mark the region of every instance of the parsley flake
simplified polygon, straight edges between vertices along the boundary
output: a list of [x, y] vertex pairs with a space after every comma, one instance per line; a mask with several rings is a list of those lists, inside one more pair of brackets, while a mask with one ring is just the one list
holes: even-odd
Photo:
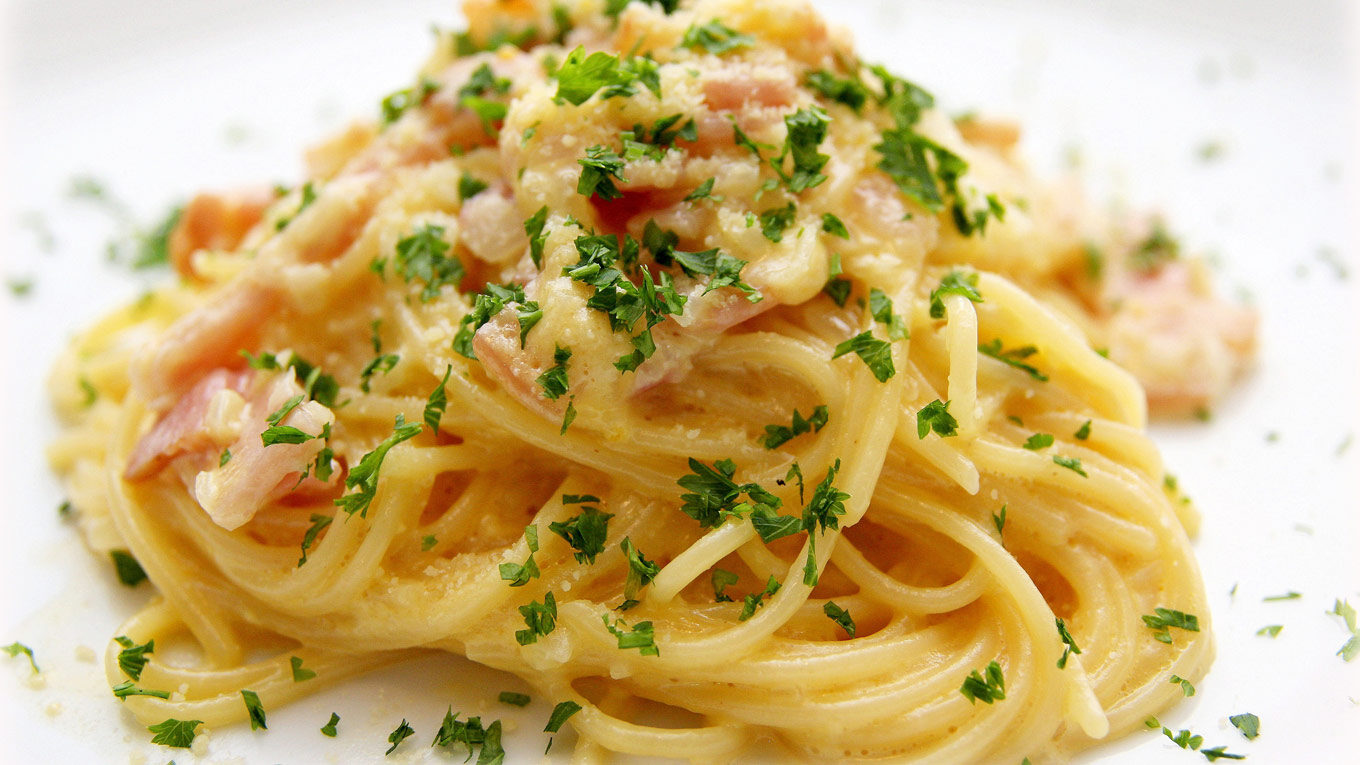
[[516, 631], [515, 636], [517, 641], [521, 646], [536, 643], [539, 637], [548, 635], [555, 629], [558, 612], [554, 594], [550, 591], [545, 594], [544, 600], [541, 604], [536, 601], [532, 601], [526, 605], [519, 606], [518, 609], [526, 624], [526, 629]]
[[572, 355], [572, 351], [557, 344], [554, 353], [554, 365], [537, 377], [535, 382], [543, 389], [543, 395], [554, 401], [567, 393], [569, 386], [567, 372], [567, 363]]
[[1054, 440], [1053, 435], [1044, 433], [1035, 433], [1029, 437], [1023, 445], [1023, 448], [1033, 451], [1044, 449], [1052, 445]]
[[918, 439], [923, 440], [932, 430], [941, 437], [954, 437], [958, 435], [958, 422], [949, 411], [950, 401], [941, 401], [937, 399], [928, 404], [918, 411], [916, 420], [917, 424]]
[[334, 517], [321, 514], [312, 514], [310, 517], [311, 525], [305, 533], [301, 543], [301, 556], [297, 565], [299, 567], [305, 564], [307, 560], [307, 552], [314, 544], [317, 537], [320, 532], [332, 523]]
[[613, 150], [601, 145], [588, 147], [585, 157], [577, 161], [583, 168], [578, 181], [577, 192], [588, 198], [596, 196], [605, 201], [622, 198], [622, 194], [614, 184], [613, 179], [624, 181], [623, 172], [625, 160]]
[[291, 656], [290, 660], [293, 682], [304, 682], [316, 677], [316, 672], [303, 667], [303, 658], [296, 656]]
[[601, 512], [597, 507], [584, 506], [581, 513], [565, 522], [556, 521], [549, 524], [549, 530], [561, 537], [575, 550], [574, 557], [578, 563], [593, 564], [600, 553], [604, 551], [608, 521], [615, 515]]
[[399, 413], [395, 416], [394, 432], [380, 443], [371, 451], [363, 455], [359, 462], [350, 472], [345, 481], [346, 489], [358, 489], [332, 501], [352, 517], [357, 511], [361, 517], [366, 517], [367, 510], [376, 494], [379, 471], [388, 451], [398, 444], [412, 438], [421, 432], [423, 426], [418, 423], [406, 423], [403, 414]]
[[1079, 440], [1085, 440], [1089, 439], [1092, 421], [1088, 419], [1083, 424], [1074, 434], [1074, 437]]
[[812, 415], [805, 419], [796, 408], [793, 413], [791, 426], [775, 425], [764, 425], [765, 435], [762, 440], [764, 447], [771, 450], [775, 449], [797, 436], [810, 432], [819, 432], [827, 423], [829, 419], [828, 408], [824, 405], [819, 405], [813, 409]]
[[149, 660], [146, 655], [154, 652], [154, 639], [140, 645], [125, 636], [119, 636], [114, 639], [122, 648], [117, 658], [118, 665], [126, 675], [134, 680], [140, 680], [141, 674]]
[[1068, 630], [1063, 619], [1057, 617], [1055, 620], [1060, 639], [1064, 645], [1064, 651], [1056, 665], [1059, 669], [1064, 669], [1071, 654], [1081, 654], [1082, 650], [1077, 645], [1073, 637]]
[[702, 25], [692, 25], [686, 30], [678, 47], [694, 49], [701, 48], [710, 54], [719, 55], [745, 47], [752, 47], [755, 42], [753, 37], [740, 33], [726, 26], [716, 19], [714, 19]]
[[659, 656], [659, 650], [654, 641], [654, 629], [652, 621], [640, 621], [625, 633], [624, 628], [628, 626], [622, 619], [618, 619], [611, 625], [609, 614], [602, 614], [602, 620], [607, 630], [616, 637], [618, 648], [624, 650], [636, 647], [641, 655]]
[[500, 691], [498, 698], [499, 702], [519, 707], [527, 706], [531, 702], [531, 697], [526, 694], [509, 691]]
[[725, 594], [726, 587], [737, 584], [740, 577], [736, 574], [716, 567], [711, 574], [711, 582], [714, 592], [715, 602], [733, 602], [732, 598]]
[[763, 235], [772, 242], [777, 243], [782, 241], [784, 231], [793, 224], [796, 213], [796, 207], [792, 201], [785, 206], [767, 210], [758, 215]]
[[398, 727], [388, 736], [387, 740], [392, 745], [385, 751], [385, 756], [390, 755], [407, 738], [414, 735], [415, 731], [403, 717]]
[[967, 274], [953, 269], [941, 281], [938, 287], [931, 291], [929, 299], [930, 303], [929, 315], [935, 319], [941, 319], [945, 317], [945, 309], [942, 298], [947, 295], [960, 295], [975, 303], [983, 302], [983, 297], [977, 289], [978, 277], [976, 273]]
[[399, 240], [396, 246], [395, 265], [396, 271], [408, 284], [414, 281], [424, 283], [419, 296], [422, 302], [429, 302], [438, 297], [443, 285], [452, 285], [456, 288], [467, 273], [459, 258], [447, 256], [451, 245], [444, 239], [445, 227], [433, 224], [426, 224], [408, 236]]
[[738, 617], [739, 621], [745, 621], [751, 618], [757, 609], [762, 605], [764, 599], [777, 593], [781, 586], [779, 582], [772, 576], [770, 576], [763, 591], [744, 596], [743, 607]]
[[337, 713], [331, 713], [329, 721], [319, 729], [323, 735], [334, 738], [338, 735], [337, 726], [341, 718]]
[[885, 325], [888, 337], [890, 341], [906, 339], [910, 334], [903, 318], [893, 312], [893, 303], [890, 297], [881, 290], [875, 287], [870, 290], [868, 306], [874, 320]]
[[879, 382], [887, 382], [896, 372], [891, 353], [891, 343], [875, 338], [869, 329], [857, 335], [840, 343], [835, 348], [832, 356], [833, 360], [852, 351], [858, 355]]
[[1089, 477], [1082, 466], [1081, 462], [1079, 458], [1070, 457], [1059, 455], [1053, 455], [1052, 460], [1055, 464], [1073, 471], [1084, 478]]
[[1194, 696], [1196, 691], [1194, 686], [1187, 680], [1173, 673], [1169, 679], [1170, 684], [1181, 686], [1184, 696], [1189, 697]]
[[1249, 713], [1229, 716], [1230, 723], [1235, 727], [1249, 740], [1254, 740], [1259, 734], [1260, 719], [1255, 714]]
[[1004, 528], [1006, 523], [1007, 505], [1003, 503], [1003, 505], [998, 513], [993, 513], [992, 518], [995, 526], [998, 532], [998, 536], [1003, 538], [1004, 542]]
[[1158, 607], [1154, 611], [1154, 615], [1145, 615], [1141, 617], [1146, 626], [1153, 631], [1155, 639], [1166, 644], [1172, 644], [1172, 638], [1169, 632], [1169, 628], [1175, 628], [1187, 631], [1198, 632], [1199, 628], [1198, 618], [1194, 615], [1175, 610]]
[[439, 431], [440, 424], [447, 407], [446, 385], [451, 374], [451, 365], [446, 365], [446, 371], [438, 386], [428, 395], [426, 405], [423, 412], [424, 423], [437, 435]]
[[985, 677], [975, 669], [965, 680], [961, 688], [961, 692], [970, 702], [975, 704], [978, 699], [990, 705], [997, 700], [1005, 700], [1004, 681], [1003, 674], [1000, 666], [996, 661], [992, 661], [986, 668]]
[[824, 614], [843, 629], [851, 639], [856, 636], [856, 626], [849, 612], [836, 604], [832, 601], [828, 601], [823, 607]]
[[640, 590], [652, 581], [660, 573], [660, 567], [654, 562], [648, 560], [633, 544], [630, 538], [625, 537], [620, 544], [620, 548], [624, 553], [629, 565], [629, 569], [624, 590], [625, 602], [637, 602], [633, 600]]
[[169, 691], [145, 689], [136, 685], [134, 681], [129, 680], [118, 684], [112, 687], [112, 691], [115, 697], [121, 699], [125, 699], [130, 696], [144, 696], [164, 699], [168, 699], [170, 695]]
[[511, 587], [524, 586], [532, 579], [540, 576], [541, 572], [534, 559], [534, 554], [539, 550], [538, 529], [536, 525], [531, 524], [525, 528], [524, 536], [530, 553], [524, 564], [504, 563], [500, 564], [498, 569], [501, 579], [509, 582]]
[[181, 720], [170, 718], [160, 723], [148, 726], [148, 730], [154, 735], [151, 742], [169, 747], [189, 749], [195, 737], [195, 729], [203, 722], [199, 720]]
[[147, 579], [147, 575], [137, 560], [127, 550], [110, 550], [110, 556], [114, 566], [117, 577], [122, 584], [129, 587], [134, 587], [143, 581]]
[[16, 657], [22, 654], [26, 656], [29, 664], [33, 673], [36, 674], [41, 672], [35, 662], [33, 650], [28, 646], [19, 642], [15, 642], [0, 648], [4, 651], [11, 657]]
[[265, 710], [256, 692], [249, 690], [242, 690], [241, 693], [249, 718], [252, 730], [263, 729], [267, 729]]

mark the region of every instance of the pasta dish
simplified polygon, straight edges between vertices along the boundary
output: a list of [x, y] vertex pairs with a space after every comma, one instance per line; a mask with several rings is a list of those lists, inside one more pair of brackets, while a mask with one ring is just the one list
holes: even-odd
[[[184, 208], [168, 244], [178, 278], [115, 312], [75, 339], [51, 377], [64, 432], [50, 450], [92, 549], [127, 552], [160, 593], [110, 640], [104, 659], [110, 687], [159, 743], [185, 747], [205, 727], [265, 723], [266, 710], [419, 650], [450, 651], [522, 678], [556, 708], [543, 736], [573, 728], [578, 762], [620, 753], [725, 761], [760, 751], [804, 758], [957, 762], [1054, 760], [1140, 727], [1183, 695], [1170, 676], [1199, 681], [1213, 657], [1209, 613], [1190, 541], [1198, 519], [1144, 432], [1148, 410], [1182, 416], [1209, 405], [1251, 359], [1255, 317], [1215, 296], [1205, 271], [1155, 221], [1107, 219], [1070, 191], [1037, 182], [1016, 157], [1017, 128], [1005, 122], [945, 115], [928, 89], [868, 61], [800, 0], [466, 0], [467, 31], [445, 34], [413, 83], [382, 100], [380, 119], [359, 123], [313, 148], [297, 188], [200, 195]], [[449, 715], [433, 742], [501, 758], [501, 724]]]

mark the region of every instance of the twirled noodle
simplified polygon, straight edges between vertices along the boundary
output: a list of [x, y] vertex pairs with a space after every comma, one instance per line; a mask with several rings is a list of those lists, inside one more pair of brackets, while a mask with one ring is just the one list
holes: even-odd
[[[423, 83], [388, 103], [390, 125], [355, 127], [315, 151], [307, 187], [277, 198], [203, 196], [187, 209], [172, 242], [183, 281], [161, 287], [77, 337], [52, 376], [53, 397], [68, 426], [50, 451], [95, 549], [129, 548], [161, 595], [119, 630], [127, 641], [196, 648], [187, 664], [154, 652], [138, 683], [171, 695], [127, 698], [127, 708], [146, 724], [172, 717], [222, 725], [245, 718], [239, 692], [250, 688], [269, 707], [423, 648], [452, 651], [520, 676], [553, 702], [577, 702], [578, 761], [614, 752], [723, 760], [774, 743], [806, 757], [956, 762], [1056, 758], [1136, 727], [1182, 694], [1166, 677], [1201, 678], [1212, 656], [1206, 600], [1185, 530], [1196, 528], [1194, 509], [1165, 482], [1159, 456], [1145, 436], [1145, 394], [1132, 375], [1091, 347], [1110, 317], [1082, 304], [1082, 229], [1010, 159], [1005, 127], [947, 121], [913, 85], [857, 63], [846, 39], [797, 2], [631, 3], [612, 16], [585, 0], [555, 14], [546, 3], [468, 3], [472, 48], [494, 35], [521, 45], [458, 57], [444, 44], [422, 71]], [[733, 490], [704, 517], [683, 502], [677, 479], [725, 471]], [[1161, 607], [1199, 616], [1199, 631], [1179, 629], [1161, 641], [1140, 619]], [[638, 152], [601, 171], [613, 194], [587, 188], [588, 158], [610, 159], [623, 130]], [[1131, 244], [1108, 243], [1105, 279], [1135, 280]], [[1005, 684], [984, 704], [959, 688], [994, 663]], [[597, 549], [568, 533], [589, 505], [606, 514]], [[612, 72], [582, 97], [562, 96], [588, 60]], [[121, 641], [106, 652], [110, 684], [125, 682]], [[294, 438], [265, 446], [264, 428], [292, 428]], [[294, 683], [290, 662], [300, 658], [317, 682]], [[641, 300], [630, 321], [604, 300]], [[658, 706], [669, 709], [674, 728], [645, 723]], [[775, 535], [756, 520], [783, 517], [792, 528]], [[549, 610], [556, 619], [535, 625], [528, 604]], [[715, 256], [738, 264], [723, 283]], [[926, 172], [933, 195], [903, 173]], [[842, 352], [856, 334], [871, 353]], [[601, 245], [615, 259], [584, 266]], [[544, 379], [560, 366], [560, 396]]]

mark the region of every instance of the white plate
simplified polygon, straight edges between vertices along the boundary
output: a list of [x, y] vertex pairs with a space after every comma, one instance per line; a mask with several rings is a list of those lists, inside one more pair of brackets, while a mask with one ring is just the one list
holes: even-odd
[[[821, 3], [856, 33], [861, 52], [933, 90], [950, 110], [1018, 116], [1027, 129], [1026, 153], [1041, 171], [1055, 172], [1076, 152], [1098, 194], [1162, 212], [1192, 247], [1216, 255], [1223, 289], [1246, 293], [1263, 314], [1260, 367], [1214, 414], [1212, 422], [1154, 427], [1168, 462], [1205, 513], [1197, 550], [1211, 598], [1219, 658], [1197, 694], [1164, 720], [1261, 762], [1348, 762], [1360, 743], [1360, 662], [1345, 664], [1334, 654], [1348, 637], [1339, 619], [1326, 614], [1338, 597], [1360, 604], [1360, 447], [1340, 449], [1360, 429], [1357, 306], [1355, 186], [1355, 13], [1343, 0], [1288, 11], [1271, 0], [1044, 2], [883, 2]], [[5, 497], [0, 533], [13, 542], [0, 561], [6, 600], [0, 644], [19, 639], [35, 647], [46, 685], [33, 689], [21, 660], [0, 656], [0, 717], [8, 757], [21, 761], [193, 761], [187, 753], [157, 748], [110, 696], [97, 665], [77, 659], [77, 645], [98, 650], [144, 594], [124, 591], [55, 516], [62, 495], [41, 454], [56, 429], [42, 390], [46, 369], [72, 332], [143, 289], [144, 282], [101, 254], [116, 228], [105, 211], [67, 195], [74, 176], [99, 177], [137, 220], [147, 222], [198, 189], [297, 179], [301, 148], [352, 116], [373, 115], [382, 95], [406, 84], [431, 43], [428, 24], [455, 25], [447, 0], [413, 2], [262, 0], [215, 3], [10, 0], [6, 63], [2, 277], [33, 279], [33, 292], [21, 299], [0, 292], [5, 338], [0, 459]], [[393, 759], [422, 760], [446, 704], [520, 727], [508, 740], [512, 760], [537, 760], [548, 706], [539, 700], [523, 712], [494, 702], [495, 691], [523, 686], [455, 657], [439, 657], [382, 672], [270, 713], [271, 730], [254, 734], [240, 726], [211, 733], [203, 760], [338, 761], [381, 758], [386, 736], [404, 716], [418, 732]], [[1200, 760], [1150, 731], [1096, 750], [1088, 759], [1114, 763]], [[1262, 736], [1249, 743], [1227, 724], [1227, 715], [1250, 711], [1262, 718]], [[344, 718], [335, 741], [315, 732], [334, 709]], [[33, 224], [39, 218], [56, 243], [45, 253]], [[1285, 625], [1276, 640], [1254, 635], [1265, 624]], [[1296, 601], [1262, 602], [1288, 590], [1303, 593]]]

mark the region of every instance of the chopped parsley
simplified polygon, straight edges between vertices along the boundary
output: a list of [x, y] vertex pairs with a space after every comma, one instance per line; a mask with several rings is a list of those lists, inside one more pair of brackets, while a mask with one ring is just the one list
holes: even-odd
[[653, 580], [660, 573], [660, 567], [654, 562], [648, 560], [633, 544], [630, 538], [625, 537], [619, 545], [629, 563], [629, 568], [624, 591], [625, 604], [637, 604], [635, 598], [639, 591]]
[[770, 576], [763, 591], [749, 594], [744, 596], [742, 609], [738, 617], [739, 621], [745, 621], [751, 618], [755, 612], [763, 603], [764, 598], [775, 595], [782, 586], [774, 577]]
[[1044, 433], [1035, 433], [1029, 437], [1023, 445], [1023, 448], [1033, 451], [1044, 449], [1052, 445], [1054, 441], [1053, 435]]
[[249, 690], [241, 690], [241, 694], [250, 720], [251, 730], [263, 729], [267, 729], [265, 710], [256, 692]]
[[128, 551], [115, 549], [109, 552], [114, 566], [117, 577], [122, 584], [129, 587], [134, 587], [143, 581], [147, 579], [147, 575], [137, 560]]
[[941, 319], [945, 317], [945, 309], [942, 299], [945, 295], [960, 295], [975, 303], [983, 302], [983, 297], [977, 289], [978, 277], [976, 273], [966, 274], [957, 270], [951, 270], [941, 281], [938, 287], [931, 291], [929, 298], [930, 303], [929, 315], [935, 319]]
[[346, 489], [358, 489], [332, 501], [352, 517], [357, 511], [361, 517], [366, 517], [367, 510], [375, 496], [381, 466], [389, 450], [398, 444], [412, 438], [421, 432], [423, 426], [418, 423], [406, 423], [403, 414], [399, 413], [395, 416], [394, 432], [380, 443], [371, 451], [363, 455], [359, 462], [350, 472], [345, 481]]
[[836, 604], [832, 601], [828, 601], [823, 607], [824, 614], [843, 629], [851, 639], [856, 636], [856, 626], [849, 612]]
[[421, 81], [416, 87], [395, 91], [384, 98], [381, 103], [382, 124], [387, 125], [396, 121], [407, 111], [422, 104], [425, 100], [439, 88], [439, 83], [423, 77]]
[[[566, 721], [582, 709], [581, 705], [576, 702], [569, 700], [556, 704], [543, 731], [555, 735]], [[544, 754], [546, 755], [551, 749], [553, 739], [551, 736]]]
[[1190, 697], [1195, 695], [1195, 687], [1187, 680], [1173, 673], [1169, 679], [1170, 684], [1181, 686], [1184, 697]]
[[887, 382], [896, 372], [891, 353], [891, 343], [875, 338], [869, 329], [859, 334], [838, 344], [834, 350], [832, 357], [834, 359], [853, 351], [858, 355], [879, 382]]
[[554, 401], [566, 394], [569, 386], [567, 372], [567, 363], [572, 354], [571, 349], [557, 345], [554, 352], [554, 365], [537, 377], [535, 382], [543, 389], [543, 395]]
[[189, 748], [194, 740], [196, 727], [203, 723], [199, 720], [181, 720], [170, 718], [148, 727], [148, 731], [154, 734], [151, 743], [177, 748]]
[[1355, 609], [1348, 602], [1339, 599], [1335, 601], [1333, 610], [1328, 613], [1341, 617], [1344, 621], [1346, 627], [1351, 634], [1349, 640], [1335, 653], [1348, 663], [1355, 659], [1360, 653], [1360, 632], [1357, 628], [1357, 618]]
[[785, 207], [772, 208], [761, 213], [759, 219], [763, 235], [772, 242], [777, 243], [782, 241], [784, 231], [793, 224], [796, 214], [796, 205], [790, 201]]
[[641, 621], [625, 632], [627, 625], [622, 619], [617, 619], [611, 624], [609, 614], [602, 614], [602, 620], [607, 630], [616, 637], [618, 649], [622, 650], [637, 648], [641, 655], [659, 656], [659, 648], [655, 645], [653, 623], [649, 621]]
[[1249, 740], [1254, 740], [1259, 734], [1260, 719], [1255, 714], [1249, 713], [1229, 716], [1230, 723], [1241, 732], [1243, 736]]
[[[704, 294], [725, 286], [731, 286], [745, 293], [749, 302], [756, 303], [763, 299], [759, 291], [740, 279], [741, 271], [748, 263], [716, 249], [692, 253], [672, 249], [667, 254], [690, 276], [701, 274], [711, 277], [706, 287]], [[644, 269], [644, 280], [648, 278]], [[663, 273], [663, 280], [667, 278]]]
[[847, 240], [850, 238], [849, 233], [844, 223], [838, 217], [831, 213], [823, 213], [822, 218], [822, 231]]
[[223, 467], [231, 461], [233, 455], [229, 449], [225, 449], [219, 454], [218, 467]]
[[29, 664], [33, 673], [36, 674], [40, 671], [35, 662], [33, 650], [28, 646], [19, 642], [15, 642], [0, 648], [4, 651], [11, 657], [16, 657], [22, 654], [26, 656]]
[[396, 246], [395, 267], [397, 272], [408, 284], [415, 280], [424, 284], [419, 296], [424, 303], [438, 298], [443, 285], [452, 285], [456, 288], [467, 273], [459, 258], [447, 256], [451, 245], [444, 239], [445, 227], [428, 223], [410, 235], [399, 240]]
[[484, 727], [480, 717], [470, 717], [465, 721], [458, 720], [458, 714], [453, 713], [450, 706], [432, 742], [430, 747], [452, 748], [456, 743], [467, 747], [469, 760], [475, 747], [483, 748], [477, 762], [483, 765], [492, 762], [499, 762], [504, 755], [501, 745], [501, 721], [493, 721], [490, 726]]
[[524, 564], [504, 563], [500, 564], [498, 568], [501, 579], [509, 582], [511, 587], [524, 586], [532, 579], [540, 576], [541, 572], [534, 559], [534, 554], [539, 550], [538, 529], [536, 525], [531, 524], [526, 527], [524, 535], [530, 553]]
[[1158, 607], [1154, 611], [1154, 615], [1145, 615], [1141, 617], [1146, 626], [1153, 631], [1154, 638], [1160, 642], [1171, 644], [1172, 638], [1169, 632], [1170, 627], [1192, 632], [1199, 632], [1198, 618], [1194, 615], [1175, 610]]
[[307, 560], [307, 552], [315, 543], [317, 537], [320, 532], [332, 523], [334, 517], [321, 514], [312, 514], [310, 517], [311, 525], [305, 533], [301, 543], [301, 556], [297, 565], [299, 567], [305, 564]]
[[868, 88], [858, 77], [848, 78], [841, 78], [826, 70], [819, 70], [807, 74], [804, 84], [830, 101], [841, 103], [859, 113], [871, 94]]
[[1225, 752], [1225, 746], [1221, 745], [1213, 748], [1199, 750], [1200, 752], [1208, 761], [1213, 762], [1219, 759], [1244, 760], [1247, 756]]
[[710, 54], [719, 55], [745, 47], [751, 47], [755, 42], [753, 37], [738, 32], [724, 25], [716, 18], [702, 25], [692, 25], [686, 30], [678, 47], [693, 49], [701, 48]]
[[726, 587], [737, 583], [740, 580], [737, 574], [721, 569], [714, 569], [710, 579], [714, 590], [715, 598], [715, 602], [732, 602], [732, 598], [725, 594]]
[[1083, 467], [1079, 458], [1070, 457], [1059, 455], [1053, 455], [1052, 460], [1055, 464], [1073, 471], [1083, 477], [1089, 477]]
[[387, 740], [392, 745], [385, 751], [385, 756], [389, 755], [396, 750], [399, 745], [406, 739], [415, 733], [414, 729], [407, 722], [404, 717], [398, 727], [388, 736]]
[[[691, 473], [681, 477], [676, 483], [690, 492], [681, 495], [682, 505], [680, 510], [707, 528], [716, 527], [728, 518], [735, 516], [740, 517], [747, 511], [755, 507], [765, 506], [772, 510], [782, 505], [781, 500], [754, 483], [738, 485], [733, 479], [737, 467], [731, 459], [716, 460], [711, 467], [693, 458], [689, 458], [688, 463]], [[741, 494], [747, 494], [748, 503], [739, 503]]]
[[97, 389], [86, 377], [82, 376], [78, 379], [78, 383], [84, 395], [82, 402], [82, 408], [90, 408], [98, 399], [99, 394]]
[[905, 339], [910, 335], [903, 318], [893, 312], [893, 304], [891, 298], [881, 290], [875, 287], [870, 289], [868, 305], [871, 314], [876, 322], [885, 324], [888, 339], [892, 341]]
[[1074, 434], [1074, 437], [1079, 440], [1087, 440], [1090, 436], [1092, 420], [1088, 419], [1083, 424]]
[[1158, 269], [1163, 263], [1178, 259], [1180, 252], [1179, 242], [1169, 234], [1161, 220], [1156, 220], [1153, 225], [1153, 229], [1149, 235], [1139, 243], [1130, 256], [1132, 266], [1138, 271], [1149, 272]]
[[995, 526], [998, 532], [998, 536], [1002, 538], [1004, 543], [1004, 529], [1006, 522], [1007, 508], [1007, 504], [1003, 504], [999, 512], [991, 514]]
[[1278, 637], [1283, 628], [1283, 625], [1276, 624], [1274, 625], [1267, 625], [1257, 630], [1255, 634], [1258, 636], [1264, 636], [1272, 638], [1272, 639]]
[[468, 359], [477, 359], [473, 344], [474, 333], [511, 303], [519, 305], [516, 312], [520, 328], [520, 343], [522, 348], [528, 332], [543, 316], [537, 303], [526, 299], [522, 285], [510, 283], [505, 285], [487, 284], [481, 293], [475, 296], [473, 309], [461, 319], [459, 329], [453, 342], [453, 350]]
[[[1033, 344], [1007, 350], [1003, 349], [1002, 342], [998, 337], [988, 342], [978, 345], [978, 351], [983, 354], [1022, 371], [1026, 372], [1032, 378], [1043, 383], [1049, 380], [1048, 376], [1024, 361], [1039, 351]], [[1089, 436], [1089, 422], [1083, 427]], [[1083, 436], [1079, 435], [1082, 431], [1078, 430], [1077, 438], [1084, 440]]]
[[543, 249], [547, 236], [544, 231], [548, 210], [546, 204], [524, 222], [524, 229], [530, 243], [530, 253], [532, 261], [536, 268], [541, 268]]
[[310, 206], [315, 201], [317, 197], [313, 182], [307, 182], [302, 186], [299, 204], [295, 211], [290, 215], [281, 218], [275, 221], [275, 231], [281, 231], [287, 227], [291, 222], [294, 219]]
[[697, 201], [703, 199], [713, 199], [718, 202], [718, 199], [711, 194], [715, 183], [715, 178], [710, 177], [684, 197], [683, 201]]
[[536, 643], [539, 637], [548, 635], [555, 629], [558, 612], [555, 596], [550, 591], [545, 594], [543, 602], [532, 601], [526, 605], [519, 606], [518, 609], [526, 624], [526, 629], [516, 631], [515, 636], [517, 641], [521, 646]]
[[975, 703], [979, 700], [991, 705], [995, 700], [1005, 700], [1004, 681], [1003, 674], [1000, 666], [996, 661], [992, 661], [986, 668], [984, 676], [975, 670], [966, 678], [960, 690], [963, 696], [969, 699], [970, 703]]
[[451, 374], [451, 365], [446, 365], [446, 371], [441, 381], [428, 396], [426, 405], [423, 412], [423, 421], [437, 436], [442, 417], [446, 410], [448, 401], [445, 387]]
[[685, 115], [676, 113], [657, 120], [649, 131], [644, 125], [635, 124], [631, 130], [621, 133], [624, 159], [629, 162], [645, 159], [650, 159], [658, 162], [664, 159], [667, 150], [671, 148], [677, 139], [683, 139], [692, 143], [698, 140], [697, 126], [692, 118], [680, 123]]
[[559, 85], [555, 97], [578, 106], [603, 89], [602, 97], [630, 96], [637, 92], [636, 84], [641, 83], [659, 97], [660, 85], [655, 62], [643, 57], [633, 57], [621, 62], [618, 56], [602, 52], [596, 52], [586, 56], [583, 46], [577, 46], [566, 58], [552, 75]]
[[601, 145], [590, 146], [586, 151], [586, 156], [577, 161], [583, 168], [578, 181], [577, 192], [588, 198], [596, 196], [603, 200], [611, 200], [621, 198], [622, 194], [614, 184], [613, 179], [624, 181], [623, 172], [626, 160], [611, 149]]
[[360, 372], [361, 383], [360, 387], [363, 392], [370, 392], [370, 384], [372, 376], [380, 372], [385, 375], [390, 372], [400, 360], [400, 356], [396, 354], [381, 354], [368, 363]]
[[316, 672], [303, 667], [303, 658], [296, 656], [291, 656], [290, 660], [293, 682], [304, 682], [316, 677]]
[[144, 696], [164, 699], [168, 699], [170, 695], [168, 691], [144, 689], [136, 685], [134, 681], [129, 680], [118, 684], [112, 687], [112, 691], [115, 697], [121, 699], [125, 699], [130, 696]]
[[421, 546], [421, 552], [427, 552], [433, 549], [438, 543], [438, 538], [434, 535], [426, 535], [422, 537]]
[[509, 691], [500, 691], [498, 698], [499, 702], [519, 707], [527, 706], [531, 702], [531, 697], [526, 694]]
[[464, 201], [478, 194], [488, 188], [488, 184], [474, 177], [465, 171], [461, 177], [458, 184], [458, 189], [460, 200]]
[[126, 675], [134, 680], [140, 680], [141, 674], [149, 660], [146, 655], [154, 652], [154, 639], [140, 645], [125, 636], [119, 636], [114, 639], [122, 648], [117, 658], [118, 665]]
[[1060, 618], [1055, 619], [1058, 634], [1064, 646], [1064, 650], [1056, 665], [1059, 669], [1064, 669], [1071, 654], [1081, 654], [1082, 650], [1078, 646], [1073, 637], [1067, 628], [1064, 620]]
[[830, 260], [827, 281], [823, 288], [823, 292], [829, 296], [840, 307], [844, 307], [852, 289], [852, 283], [847, 279], [842, 277], [843, 270], [840, 253], [832, 253]]
[[331, 713], [329, 721], [319, 729], [323, 735], [334, 738], [338, 735], [337, 726], [341, 719], [339, 715], [335, 713]]
[[802, 513], [802, 527], [808, 534], [809, 549], [804, 568], [804, 584], [810, 587], [816, 586], [819, 579], [816, 563], [815, 531], [839, 528], [838, 518], [846, 513], [844, 500], [849, 499], [849, 494], [836, 488], [833, 483], [842, 463], [838, 458], [828, 470], [826, 477], [817, 486]]
[[564, 522], [556, 521], [549, 524], [549, 530], [561, 537], [575, 550], [574, 557], [578, 563], [593, 564], [600, 553], [604, 551], [608, 521], [614, 514], [603, 513], [596, 507], [584, 506], [581, 513]]
[[793, 413], [791, 426], [775, 425], [764, 425], [765, 435], [762, 440], [764, 447], [771, 450], [775, 449], [797, 436], [810, 432], [819, 432], [827, 423], [829, 419], [828, 408], [824, 405], [819, 405], [813, 409], [812, 415], [805, 419], [796, 408]]
[[928, 404], [918, 411], [916, 419], [917, 425], [918, 439], [923, 440], [932, 430], [941, 437], [954, 437], [958, 435], [958, 422], [949, 411], [949, 405], [953, 402], [936, 399]]
[[[818, 152], [818, 147], [825, 138], [830, 120], [825, 111], [817, 106], [801, 109], [783, 118], [788, 131], [782, 153], [771, 160], [771, 165], [784, 183], [790, 192], [797, 193], [816, 186], [826, 180], [827, 176], [820, 172], [829, 160], [829, 156]], [[785, 157], [792, 157], [792, 171], [787, 173], [783, 169]]]

